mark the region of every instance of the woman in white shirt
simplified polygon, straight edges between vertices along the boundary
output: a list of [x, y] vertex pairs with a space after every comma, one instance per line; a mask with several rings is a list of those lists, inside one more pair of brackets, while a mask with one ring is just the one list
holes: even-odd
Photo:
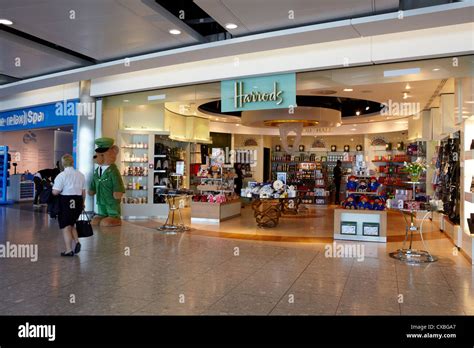
[[79, 253], [81, 248], [76, 230], [74, 226], [84, 208], [85, 188], [85, 178], [83, 174], [74, 168], [74, 163], [72, 155], [66, 154], [61, 159], [64, 170], [56, 178], [52, 189], [53, 195], [59, 195], [59, 209], [58, 218], [59, 226], [62, 231], [66, 248], [65, 252], [61, 252], [61, 256], [74, 256], [75, 253]]

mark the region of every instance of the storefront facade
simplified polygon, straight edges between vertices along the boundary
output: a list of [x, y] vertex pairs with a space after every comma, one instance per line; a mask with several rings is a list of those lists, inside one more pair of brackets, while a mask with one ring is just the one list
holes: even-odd
[[[375, 176], [377, 182], [385, 186], [384, 210], [398, 208], [401, 201], [417, 201], [413, 210], [420, 209], [421, 202], [443, 205], [444, 212], [431, 216], [461, 252], [472, 261], [472, 238], [469, 227], [471, 205], [470, 180], [470, 139], [467, 131], [472, 121], [472, 55], [384, 65], [286, 74], [295, 84], [280, 83], [281, 74], [252, 78], [238, 78], [205, 84], [108, 96], [101, 99], [102, 119], [102, 135], [116, 138], [123, 148], [122, 170], [126, 184], [130, 191], [124, 202], [132, 210], [125, 218], [150, 217], [163, 218], [167, 213], [167, 206], [159, 194], [163, 181], [163, 163], [157, 159], [156, 144], [163, 143], [181, 153], [180, 158], [186, 165], [180, 188], [194, 189], [194, 202], [182, 203], [190, 209], [191, 221], [197, 223], [218, 223], [232, 218], [243, 219], [238, 209], [230, 208], [222, 213], [222, 207], [237, 200], [232, 194], [235, 183], [224, 183], [234, 176], [233, 165], [241, 160], [246, 169], [242, 198], [256, 197], [249, 184], [269, 182], [284, 178], [299, 191], [298, 186], [312, 180], [311, 194], [301, 196], [301, 204], [310, 208], [330, 206], [335, 200], [331, 174], [336, 161], [342, 159], [347, 181], [352, 176], [363, 176], [368, 181]], [[368, 227], [366, 238], [341, 237], [340, 215], [334, 223], [334, 238], [385, 242], [391, 238], [385, 231], [387, 222], [385, 213], [378, 213], [375, 219], [368, 211], [363, 219], [344, 217], [357, 222], [357, 229], [362, 230], [365, 223], [377, 225], [379, 238], [372, 238]], [[425, 162], [427, 169], [414, 189], [404, 171], [404, 162]], [[230, 134], [230, 147], [213, 146], [213, 134]], [[212, 166], [224, 152], [223, 167], [229, 170], [216, 173]], [[460, 161], [449, 160], [441, 151], [450, 147]], [[301, 131], [291, 126], [283, 133], [281, 124], [302, 123]], [[449, 171], [449, 177], [439, 180], [442, 170]], [[449, 192], [448, 185], [459, 186], [458, 192]], [[342, 192], [340, 199], [344, 202], [352, 194]], [[295, 152], [288, 148], [290, 144], [299, 148]], [[284, 191], [284, 197], [298, 194]], [[361, 195], [357, 193], [355, 204], [359, 204]], [[124, 165], [139, 160], [137, 165]], [[376, 203], [367, 198], [368, 205]], [[415, 214], [419, 220], [426, 216]], [[205, 150], [209, 158], [201, 156]], [[311, 113], [301, 112], [309, 108]], [[282, 96], [289, 97], [284, 103]]]

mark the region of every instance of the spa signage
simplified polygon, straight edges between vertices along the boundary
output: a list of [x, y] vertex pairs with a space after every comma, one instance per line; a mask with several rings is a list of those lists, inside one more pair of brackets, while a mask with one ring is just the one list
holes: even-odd
[[65, 125], [71, 125], [75, 126], [77, 122], [77, 115], [75, 109], [71, 112], [64, 112], [61, 114], [58, 113], [58, 104], [63, 105], [72, 105], [73, 107], [78, 104], [78, 100], [72, 100], [63, 103], [63, 102], [54, 104], [54, 103], [30, 107], [29, 108], [0, 112], [0, 131], [14, 131], [31, 129], [55, 127]]
[[221, 112], [243, 111], [269, 109], [288, 108], [296, 105], [296, 77], [294, 73], [284, 74], [260, 77], [247, 78], [236, 80], [221, 81]]

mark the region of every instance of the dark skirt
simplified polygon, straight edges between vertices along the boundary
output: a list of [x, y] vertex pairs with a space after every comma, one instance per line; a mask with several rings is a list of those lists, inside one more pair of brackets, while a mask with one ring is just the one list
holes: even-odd
[[83, 210], [83, 197], [80, 195], [59, 195], [59, 208], [58, 219], [60, 230], [68, 226], [74, 226], [76, 222], [81, 214]]

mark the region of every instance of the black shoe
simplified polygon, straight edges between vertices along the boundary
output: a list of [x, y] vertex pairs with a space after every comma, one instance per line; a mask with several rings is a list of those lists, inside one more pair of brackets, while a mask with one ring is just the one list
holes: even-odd
[[81, 251], [81, 245], [78, 241], [75, 246], [74, 253], [77, 254]]
[[72, 251], [71, 251], [67, 253], [65, 252], [61, 252], [61, 253], [60, 255], [64, 257], [70, 257], [74, 256], [74, 252]]

